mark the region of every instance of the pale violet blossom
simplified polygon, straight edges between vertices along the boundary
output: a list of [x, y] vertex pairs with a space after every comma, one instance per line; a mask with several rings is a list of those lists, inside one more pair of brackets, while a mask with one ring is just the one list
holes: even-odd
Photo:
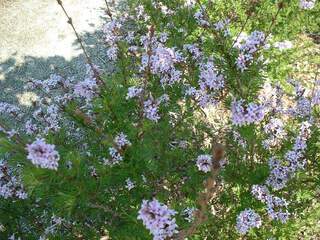
[[261, 218], [254, 210], [250, 209], [246, 209], [240, 213], [237, 218], [237, 222], [236, 227], [239, 233], [243, 235], [253, 228], [259, 228], [262, 224]]
[[309, 10], [314, 8], [316, 3], [316, 0], [300, 0], [300, 5], [299, 3], [300, 8], [305, 10]]
[[126, 182], [126, 185], [125, 186], [129, 191], [133, 189], [135, 186], [134, 182], [129, 178], [127, 178], [125, 182]]
[[161, 203], [158, 200], [154, 199], [151, 201], [143, 200], [141, 207], [138, 214], [138, 220], [142, 220], [143, 224], [150, 232], [153, 236], [153, 240], [164, 240], [169, 238], [179, 231], [177, 231], [177, 225], [174, 216], [176, 213], [174, 210], [170, 209], [165, 205]]
[[212, 163], [212, 157], [209, 155], [203, 154], [205, 155], [200, 155], [197, 157], [197, 161], [196, 164], [199, 170], [204, 172], [206, 173], [211, 171]]
[[31, 162], [35, 165], [39, 167], [44, 168], [55, 170], [57, 170], [58, 166], [58, 162], [60, 159], [59, 153], [55, 150], [55, 145], [49, 144], [46, 143], [44, 139], [37, 139], [31, 144], [27, 144], [26, 148], [28, 155], [27, 154], [27, 159], [31, 160]]

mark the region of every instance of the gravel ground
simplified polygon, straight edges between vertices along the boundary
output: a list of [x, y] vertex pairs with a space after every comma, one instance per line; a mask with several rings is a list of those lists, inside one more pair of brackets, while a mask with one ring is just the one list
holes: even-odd
[[[22, 105], [26, 105], [30, 104], [30, 98], [34, 97], [34, 93], [27, 92], [23, 90], [24, 83], [31, 77], [38, 79], [46, 79], [51, 73], [56, 72], [65, 75], [74, 75], [80, 79], [83, 74], [85, 61], [82, 52], [77, 44], [75, 36], [60, 7], [55, 0], [26, 0], [6, 1], [0, 0], [0, 97], [0, 101], [17, 102]], [[74, 24], [88, 47], [88, 50], [93, 57], [93, 61], [101, 65], [104, 61], [102, 44], [99, 30], [105, 20], [102, 16], [105, 16], [104, 10], [105, 4], [105, 0], [92, 0], [88, 1], [78, 0], [64, 0], [65, 7], [72, 18]]]

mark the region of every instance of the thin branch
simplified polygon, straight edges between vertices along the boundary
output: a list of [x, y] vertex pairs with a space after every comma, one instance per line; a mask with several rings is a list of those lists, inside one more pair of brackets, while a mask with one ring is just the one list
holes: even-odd
[[205, 190], [199, 194], [199, 196], [197, 200], [197, 204], [201, 207], [196, 211], [195, 215], [195, 219], [190, 227], [181, 231], [175, 236], [174, 240], [183, 240], [195, 233], [200, 225], [207, 221], [207, 216], [208, 208], [210, 203], [217, 195], [219, 188], [217, 182], [217, 177], [220, 171], [220, 161], [224, 155], [224, 146], [221, 144], [216, 142], [216, 139], [213, 139], [212, 154], [213, 160], [213, 164], [211, 170], [211, 176], [204, 182], [204, 186]]
[[248, 14], [246, 19], [244, 23], [241, 28], [241, 29], [236, 38], [233, 42], [229, 50], [230, 51], [234, 46], [238, 40], [241, 34], [244, 30], [249, 20], [251, 15], [249, 14]]
[[63, 4], [62, 0], [57, 0], [57, 2], [61, 7], [64, 13], [68, 20], [67, 23], [69, 23], [71, 26], [74, 32], [82, 50], [85, 56], [87, 62], [90, 66], [94, 74], [94, 76], [98, 81], [100, 84], [104, 84], [104, 83], [101, 79], [91, 60], [91, 59], [85, 48], [82, 40], [74, 25], [72, 21], [72, 19], [67, 12]]
[[111, 20], [113, 20], [113, 18], [111, 10], [109, 6], [108, 0], [105, 0], [106, 6], [107, 7], [107, 11], [106, 11]]

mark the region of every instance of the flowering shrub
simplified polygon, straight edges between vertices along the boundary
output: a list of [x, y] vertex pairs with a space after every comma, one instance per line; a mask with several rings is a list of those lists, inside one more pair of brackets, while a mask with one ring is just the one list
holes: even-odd
[[291, 41], [304, 32], [314, 32], [319, 24], [319, 5], [314, 1], [229, 1], [127, 1], [116, 6], [122, 14], [117, 15], [106, 1], [106, 10], [108, 20], [102, 30], [106, 48], [106, 54], [113, 67], [113, 72], [107, 72], [92, 62], [62, 2], [57, 0], [77, 36], [88, 62], [87, 75], [82, 82], [53, 73], [47, 80], [30, 79], [26, 87], [37, 92], [40, 97], [29, 112], [6, 102], [1, 102], [0, 183], [1, 208], [0, 221], [2, 238], [17, 239], [60, 239], [237, 239], [245, 235], [249, 239], [290, 238], [300, 231], [293, 226], [302, 219], [301, 211], [314, 207], [319, 213], [320, 203], [314, 200], [319, 197], [316, 187], [319, 177], [320, 82], [317, 67], [311, 74], [314, 81], [292, 80], [292, 63], [298, 50]]

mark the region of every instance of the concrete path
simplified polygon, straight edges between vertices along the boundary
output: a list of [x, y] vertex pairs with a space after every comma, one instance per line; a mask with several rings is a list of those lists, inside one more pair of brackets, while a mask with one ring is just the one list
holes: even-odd
[[[31, 77], [38, 79], [46, 79], [51, 73], [56, 72], [66, 75], [74, 75], [80, 79], [83, 74], [85, 61], [82, 52], [77, 44], [75, 36], [60, 7], [55, 0], [0, 0], [0, 101], [18, 102], [23, 105], [28, 105], [28, 99], [34, 94], [23, 90], [24, 83]], [[104, 55], [103, 47], [99, 30], [105, 21], [104, 16], [105, 0], [63, 0], [65, 7], [72, 18], [74, 24], [89, 48], [89, 52], [94, 56], [94, 60], [99, 59], [99, 64], [103, 63]]]

